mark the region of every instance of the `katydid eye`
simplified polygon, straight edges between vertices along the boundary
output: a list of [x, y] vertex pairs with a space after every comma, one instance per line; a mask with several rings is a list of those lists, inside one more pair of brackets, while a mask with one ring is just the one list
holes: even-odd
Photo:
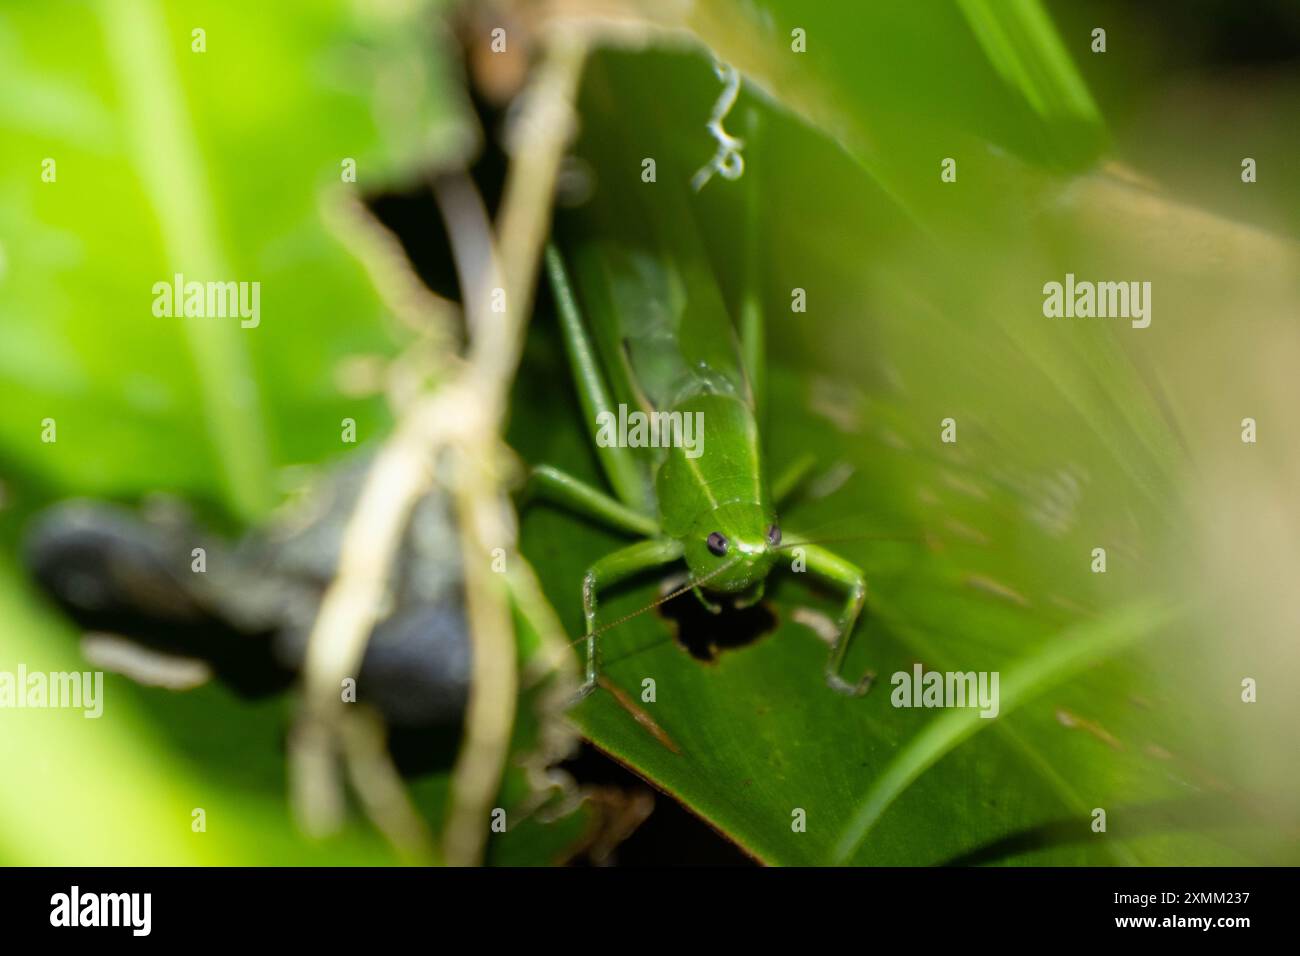
[[717, 531], [710, 533], [706, 541], [707, 546], [711, 553], [720, 557], [726, 554], [728, 547], [728, 542], [725, 536]]
[[780, 544], [781, 540], [781, 531], [778, 525], [774, 524], [767, 530], [767, 540], [769, 545], [774, 547]]

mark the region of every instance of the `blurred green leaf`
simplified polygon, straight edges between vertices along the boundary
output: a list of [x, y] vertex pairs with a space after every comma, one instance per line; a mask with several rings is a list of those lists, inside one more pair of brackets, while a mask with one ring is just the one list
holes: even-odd
[[[350, 353], [392, 350], [381, 307], [361, 267], [327, 230], [321, 208], [340, 185], [344, 159], [355, 160], [362, 190], [404, 183], [437, 164], [464, 158], [473, 136], [441, 52], [436, 17], [416, 6], [404, 14], [342, 3], [197, 4], [181, 10], [148, 0], [126, 3], [17, 5], [0, 12], [0, 86], [10, 92], [0, 113], [6, 160], [0, 174], [0, 318], [6, 330], [0, 381], [10, 399], [0, 416], [0, 460], [57, 487], [117, 496], [168, 487], [214, 501], [245, 520], [264, 511], [276, 493], [270, 468], [336, 453], [341, 418], [356, 417], [361, 440], [380, 434], [387, 421], [380, 402], [343, 400], [335, 389], [335, 366]], [[154, 282], [168, 282], [177, 272], [197, 281], [260, 281], [262, 324], [244, 330], [237, 319], [157, 318], [151, 312]], [[41, 443], [41, 421], [48, 416], [58, 423], [58, 443]], [[191, 51], [193, 29], [206, 30], [206, 52]], [[57, 181], [42, 182], [42, 161], [55, 160]]]
[[[238, 708], [223, 691], [207, 690], [182, 698], [165, 691], [143, 691], [125, 678], [104, 674], [102, 717], [88, 718], [78, 709], [4, 709], [0, 757], [9, 774], [0, 792], [0, 858], [10, 865], [215, 865], [394, 861], [376, 834], [357, 825], [335, 840], [314, 846], [296, 836], [283, 795], [281, 744], [284, 708], [276, 703]], [[29, 672], [82, 672], [88, 667], [77, 653], [73, 630], [37, 604], [7, 558], [0, 562], [0, 610], [10, 627], [0, 651], [0, 670], [13, 674], [20, 664]], [[164, 705], [177, 748], [150, 715], [151, 706], [170, 699], [173, 706]], [[207, 831], [194, 833], [192, 812], [203, 809]], [[176, 720], [196, 708], [200, 711], [200, 722]]]
[[[355, 418], [361, 445], [380, 439], [391, 423], [382, 399], [350, 399], [339, 393], [336, 370], [349, 355], [394, 352], [397, 344], [371, 280], [331, 229], [328, 207], [346, 187], [364, 193], [411, 188], [436, 169], [469, 161], [478, 135], [447, 47], [442, 2], [402, 4], [330, 2], [164, 4], [153, 0], [5, 5], [0, 18], [0, 321], [6, 344], [0, 351], [0, 464], [5, 480], [4, 541], [12, 548], [35, 507], [65, 494], [133, 499], [158, 490], [176, 492], [239, 524], [258, 519], [282, 492], [275, 470], [337, 457], [343, 417]], [[7, 861], [25, 863], [392, 863], [397, 859], [355, 810], [348, 833], [318, 845], [299, 836], [286, 801], [284, 737], [294, 712], [288, 697], [249, 704], [214, 686], [179, 695], [108, 675], [106, 715], [98, 721], [61, 711], [3, 712], [0, 752], [11, 775], [0, 791], [0, 846]], [[0, 596], [9, 632], [0, 644], [0, 669], [78, 670], [74, 634], [33, 598], [17, 567], [4, 563]], [[261, 323], [245, 330], [236, 318], [155, 318], [152, 287], [177, 273], [188, 279], [261, 282]], [[545, 823], [535, 812], [490, 843], [491, 859], [536, 864], [562, 859], [589, 823], [585, 810]], [[414, 783], [416, 798], [435, 832], [441, 827], [450, 761], [458, 743], [454, 735], [427, 743], [437, 769]], [[500, 799], [513, 816], [536, 802], [521, 768], [512, 764]], [[515, 756], [536, 748], [535, 691], [521, 698]], [[208, 812], [207, 834], [189, 832], [193, 807]], [[356, 160], [357, 186], [341, 184], [344, 160]], [[46, 417], [57, 423], [57, 442], [41, 442]], [[41, 180], [46, 158], [56, 161], [56, 181]], [[195, 29], [205, 30], [206, 51], [193, 50]]]

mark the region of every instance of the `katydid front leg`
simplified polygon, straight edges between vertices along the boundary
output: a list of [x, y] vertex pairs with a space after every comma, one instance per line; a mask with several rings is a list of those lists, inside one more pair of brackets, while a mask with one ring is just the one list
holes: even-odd
[[744, 610], [757, 605], [765, 595], [766, 579], [757, 582], [749, 593], [737, 597], [733, 603], [733, 607], [737, 610]]
[[614, 552], [595, 562], [584, 575], [583, 598], [587, 645], [586, 678], [575, 699], [579, 701], [594, 690], [599, 676], [599, 658], [596, 638], [598, 634], [596, 625], [598, 592], [648, 570], [668, 564], [683, 557], [683, 545], [675, 539], [658, 538], [639, 542]]
[[855, 684], [844, 679], [841, 670], [849, 648], [852, 632], [865, 602], [866, 588], [865, 575], [858, 567], [820, 546], [809, 544], [802, 545], [807, 570], [821, 579], [844, 590], [847, 596], [839, 622], [839, 631], [832, 645], [826, 671], [827, 684], [834, 690], [847, 695], [860, 696], [868, 691], [874, 679], [873, 675], [868, 674]]
[[721, 613], [723, 609], [720, 603], [712, 600], [705, 594], [702, 588], [697, 586], [692, 588], [693, 593], [700, 603], [710, 614], [717, 615]]

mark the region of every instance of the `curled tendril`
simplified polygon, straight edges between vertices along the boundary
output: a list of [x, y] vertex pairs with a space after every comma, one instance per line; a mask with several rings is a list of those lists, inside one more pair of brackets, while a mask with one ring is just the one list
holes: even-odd
[[698, 193], [715, 173], [730, 181], [738, 179], [744, 173], [744, 161], [741, 151], [744, 146], [744, 141], [727, 133], [722, 124], [738, 97], [741, 83], [739, 71], [725, 63], [715, 62], [714, 72], [724, 84], [723, 92], [716, 102], [706, 127], [718, 144], [714, 155], [708, 163], [695, 173], [691, 181], [692, 188]]

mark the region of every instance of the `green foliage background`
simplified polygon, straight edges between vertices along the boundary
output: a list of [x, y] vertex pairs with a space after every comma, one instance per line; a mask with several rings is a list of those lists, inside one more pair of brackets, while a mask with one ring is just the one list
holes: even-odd
[[[755, 289], [767, 313], [771, 360], [767, 448], [775, 469], [810, 449], [841, 484], [805, 498], [782, 519], [788, 531], [872, 536], [834, 545], [869, 572], [872, 604], [849, 667], [876, 670], [882, 683], [862, 701], [835, 697], [820, 682], [825, 647], [794, 615], [832, 602], [790, 575], [771, 594], [778, 630], [707, 665], [688, 656], [659, 616], [649, 613], [608, 635], [609, 676], [630, 691], [654, 675], [660, 692], [653, 714], [684, 751], [671, 755], [601, 694], [575, 713], [589, 737], [767, 863], [1296, 863], [1295, 571], [1299, 569], [1295, 419], [1298, 189], [1277, 171], [1300, 151], [1294, 69], [1226, 79], [1166, 48], [1142, 13], [1103, 5], [1112, 52], [1088, 54], [1089, 23], [1073, 6], [1002, 3], [947, 4], [716, 4], [692, 26], [748, 79], [730, 130], [759, 118], [742, 180], [710, 182], [681, 226], [698, 239], [731, 307]], [[335, 373], [345, 357], [397, 348], [378, 295], [321, 216], [344, 157], [356, 158], [366, 193], [409, 186], [428, 169], [467, 162], [479, 145], [437, 2], [400, 17], [381, 4], [49, 3], [0, 9], [0, 475], [7, 493], [0, 517], [0, 669], [73, 670], [82, 666], [71, 628], [35, 597], [12, 552], [26, 517], [48, 501], [75, 494], [135, 501], [156, 489], [179, 493], [230, 529], [255, 519], [285, 492], [284, 469], [334, 459], [340, 418], [354, 416], [364, 438], [381, 438], [389, 424], [382, 402], [343, 397]], [[325, 845], [298, 838], [286, 809], [282, 741], [291, 702], [242, 703], [216, 687], [177, 696], [109, 676], [104, 720], [58, 710], [0, 715], [0, 859], [14, 863], [377, 863], [395, 858], [361, 822]], [[578, 154], [590, 165], [593, 210], [630, 190], [680, 190], [714, 149], [702, 126], [721, 87], [699, 50], [600, 54], [586, 79]], [[543, 295], [518, 388], [510, 439], [523, 456], [598, 477]], [[569, 516], [535, 507], [525, 515], [524, 544], [564, 622], [578, 632], [581, 571], [620, 541]], [[264, 323], [254, 331], [151, 317], [151, 285], [179, 271], [262, 281]], [[920, 660], [928, 668], [1003, 672], [1003, 715], [995, 722], [890, 707], [887, 676]], [[1156, 290], [1152, 328], [1043, 319], [1041, 284], [1070, 272], [1109, 279], [1151, 278]], [[497, 863], [556, 860], [586, 824], [575, 816], [547, 833], [525, 826], [492, 846]], [[1099, 170], [1114, 157], [1168, 187], [1147, 193]], [[761, 268], [749, 274], [741, 253], [755, 193]], [[416, 799], [436, 819], [447, 780], [439, 774], [416, 785]], [[606, 605], [611, 616], [643, 606], [658, 583], [650, 580]], [[658, 158], [658, 184], [646, 186], [621, 154]], [[1241, 155], [1260, 160], [1260, 183], [1239, 183]], [[1244, 415], [1262, 423], [1258, 447], [1238, 440]], [[958, 445], [938, 443], [940, 419], [958, 419]], [[1259, 703], [1239, 702], [1244, 676], [1260, 681]], [[939, 182], [943, 156], [958, 158], [958, 183]], [[207, 809], [209, 833], [190, 833], [191, 808]], [[1088, 571], [1095, 546], [1108, 548], [1107, 575]], [[593, 228], [583, 210], [568, 210], [562, 229]], [[808, 53], [789, 52], [792, 27], [807, 29]], [[58, 184], [40, 182], [42, 158], [58, 159]], [[1108, 809], [1107, 835], [1088, 828], [1093, 807]], [[793, 287], [807, 289], [809, 312], [790, 314]], [[206, 28], [208, 52], [190, 53], [192, 27]], [[58, 443], [39, 441], [45, 417], [58, 421]], [[791, 832], [792, 809], [807, 810], [808, 832]]]

